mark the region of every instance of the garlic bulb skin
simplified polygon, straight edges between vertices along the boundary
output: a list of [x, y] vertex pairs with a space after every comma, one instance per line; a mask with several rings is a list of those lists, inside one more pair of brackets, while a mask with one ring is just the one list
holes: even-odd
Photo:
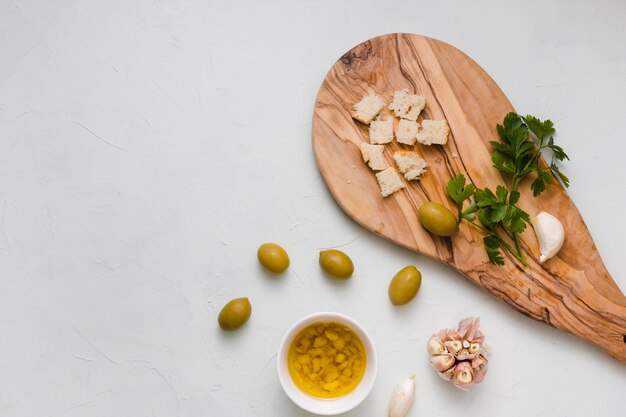
[[436, 335], [434, 335], [429, 339], [428, 344], [428, 352], [432, 354], [441, 354], [446, 352], [446, 348], [445, 347], [438, 339]]
[[427, 344], [427, 349], [430, 355], [430, 364], [441, 378], [452, 383], [456, 387], [465, 390], [474, 385], [481, 383], [487, 373], [488, 361], [486, 357], [489, 352], [489, 348], [484, 335], [480, 328], [480, 319], [476, 317], [469, 317], [460, 321], [456, 328], [443, 329], [432, 335]]
[[531, 219], [531, 223], [535, 231], [540, 247], [540, 262], [543, 262], [557, 254], [563, 244], [565, 236], [565, 232], [562, 224], [557, 218], [550, 214], [542, 211], [535, 217]]
[[405, 417], [413, 404], [415, 392], [415, 375], [413, 375], [399, 383], [393, 390], [390, 400], [388, 412], [389, 417]]

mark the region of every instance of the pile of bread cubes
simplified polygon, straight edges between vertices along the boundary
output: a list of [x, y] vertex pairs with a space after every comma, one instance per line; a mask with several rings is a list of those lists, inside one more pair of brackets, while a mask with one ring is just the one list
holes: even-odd
[[[414, 146], [416, 142], [425, 145], [445, 145], [450, 131], [446, 120], [423, 120], [421, 126], [417, 119], [426, 104], [426, 97], [414, 94], [410, 94], [408, 89], [393, 92], [393, 101], [388, 107], [394, 113], [384, 116], [381, 112], [385, 106], [385, 101], [374, 92], [370, 90], [353, 108], [352, 117], [362, 123], [369, 125], [369, 135], [370, 143], [361, 143], [360, 148], [363, 159], [373, 171], [380, 171], [375, 174], [381, 190], [382, 197], [386, 197], [406, 186], [394, 168], [387, 166], [384, 156], [384, 144], [392, 143], [394, 136], [394, 124], [396, 141], [400, 144]], [[393, 158], [399, 170], [404, 176], [407, 181], [418, 180], [426, 171], [427, 163], [415, 151], [401, 150], [393, 153]], [[399, 119], [395, 124], [393, 115]]]

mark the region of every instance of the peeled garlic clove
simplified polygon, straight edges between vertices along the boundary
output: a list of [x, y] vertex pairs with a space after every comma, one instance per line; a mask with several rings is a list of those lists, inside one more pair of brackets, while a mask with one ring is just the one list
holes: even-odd
[[412, 376], [399, 383], [394, 389], [390, 399], [388, 413], [389, 417], [405, 417], [413, 404], [415, 392], [415, 375]]
[[452, 380], [453, 384], [459, 387], [463, 388], [467, 387], [473, 383], [474, 377], [474, 372], [469, 362], [459, 362], [456, 366]]
[[434, 335], [429, 339], [427, 347], [429, 353], [432, 354], [441, 354], [446, 352], [446, 349], [437, 335]]
[[450, 369], [454, 364], [455, 360], [453, 356], [448, 354], [442, 354], [440, 355], [436, 355], [431, 357], [431, 364], [437, 371], [441, 372]]
[[537, 216], [531, 219], [531, 223], [535, 231], [540, 247], [540, 262], [543, 262], [552, 257], [561, 249], [564, 241], [565, 234], [563, 226], [557, 218], [546, 212], [539, 212]]

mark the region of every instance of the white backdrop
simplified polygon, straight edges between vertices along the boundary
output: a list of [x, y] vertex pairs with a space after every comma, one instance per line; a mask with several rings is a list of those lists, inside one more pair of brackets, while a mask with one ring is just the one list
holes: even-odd
[[[415, 371], [418, 397], [410, 416], [623, 416], [626, 367], [585, 342], [520, 315], [476, 288], [454, 271], [373, 236], [348, 219], [332, 200], [315, 166], [310, 143], [311, 119], [316, 92], [328, 69], [347, 49], [370, 37], [389, 32], [420, 33], [449, 42], [471, 56], [491, 74], [519, 111], [554, 120], [560, 142], [573, 159], [564, 168], [572, 183], [570, 194], [582, 213], [610, 272], [622, 290], [626, 290], [626, 269], [623, 252], [626, 170], [624, 166], [626, 119], [626, 3], [619, 1], [432, 2], [418, 1], [148, 1], [0, 0], [0, 373], [0, 415], [12, 417], [103, 417], [178, 416], [191, 417], [306, 416], [279, 389], [274, 356], [281, 336], [294, 320], [313, 311], [334, 310], [346, 313], [363, 323], [373, 335], [380, 358], [379, 378], [369, 398], [348, 416], [384, 416], [392, 386]], [[424, 346], [429, 334], [468, 315], [479, 315], [495, 351], [485, 383], [467, 394], [448, 386], [428, 367]], [[404, 308], [392, 308], [385, 292], [395, 271], [414, 263], [423, 273], [423, 286], [416, 300]], [[325, 279], [316, 263], [319, 249], [338, 246], [352, 257], [358, 269], [350, 282], [338, 283]], [[253, 317], [240, 332], [224, 334], [215, 321], [221, 306], [231, 298], [247, 295], [253, 304]], [[288, 274], [277, 278], [264, 274], [256, 260], [256, 247], [266, 240], [282, 244], [293, 262]]]

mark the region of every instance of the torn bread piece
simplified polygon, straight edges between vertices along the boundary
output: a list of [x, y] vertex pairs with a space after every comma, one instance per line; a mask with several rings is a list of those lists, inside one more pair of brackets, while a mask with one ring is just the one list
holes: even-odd
[[446, 120], [424, 120], [422, 123], [422, 128], [417, 135], [417, 141], [422, 144], [427, 145], [437, 144], [440, 145], [446, 145], [450, 130]]
[[358, 103], [354, 105], [352, 115], [353, 118], [363, 123], [368, 124], [376, 117], [385, 105], [384, 101], [379, 97], [371, 90], [370, 90], [368, 95], [363, 97]]
[[368, 164], [371, 169], [375, 171], [380, 171], [386, 169], [387, 165], [384, 158], [384, 145], [373, 145], [365, 143], [361, 143], [360, 149], [364, 162]]
[[416, 121], [418, 116], [425, 106], [426, 102], [426, 98], [422, 96], [410, 94], [408, 89], [403, 89], [405, 90], [394, 91], [393, 101], [390, 105], [389, 108], [394, 110], [395, 116], [412, 121]]
[[404, 175], [405, 179], [410, 181], [417, 179], [426, 172], [427, 163], [416, 152], [408, 151], [398, 151], [393, 154], [393, 157], [398, 167], [398, 170]]
[[404, 119], [400, 119], [399, 123], [396, 130], [396, 138], [398, 143], [409, 145], [413, 145], [415, 144], [419, 126], [417, 122]]
[[373, 120], [370, 125], [369, 131], [370, 139], [370, 144], [383, 144], [390, 143], [393, 139], [393, 117], [388, 117], [387, 119], [381, 120]]
[[400, 177], [394, 168], [390, 167], [375, 174], [379, 184], [381, 191], [381, 196], [386, 197], [403, 188], [405, 188], [405, 185], [402, 181]]

